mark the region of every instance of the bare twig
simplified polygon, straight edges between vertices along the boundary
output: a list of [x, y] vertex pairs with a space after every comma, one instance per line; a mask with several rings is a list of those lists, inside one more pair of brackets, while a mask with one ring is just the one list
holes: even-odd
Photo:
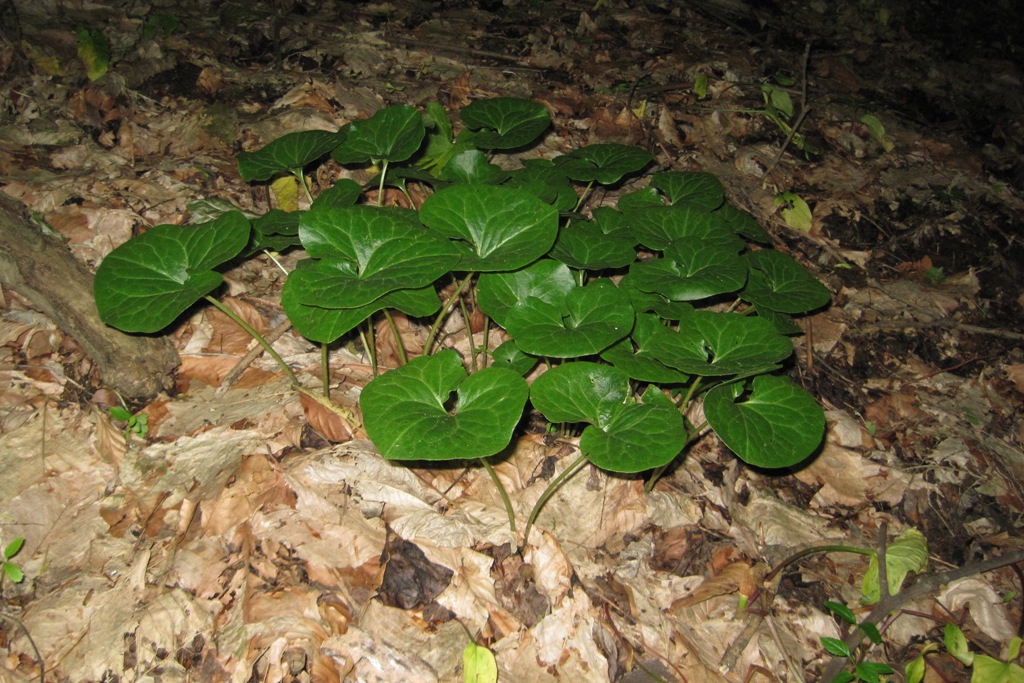
[[[218, 394], [223, 394], [235, 383], [236, 383], [244, 372], [264, 351], [263, 347], [258, 344], [254, 344], [253, 348], [242, 358], [238, 361], [228, 374], [223, 379], [218, 390]], [[287, 318], [264, 336], [268, 343], [272, 343], [278, 339], [291, 328], [291, 322]]]
[[45, 683], [45, 664], [42, 656], [34, 640], [26, 627], [22, 621], [13, 615], [0, 609], [0, 616], [14, 622], [21, 630], [25, 636], [34, 652], [40, 668], [39, 679], [40, 683]]

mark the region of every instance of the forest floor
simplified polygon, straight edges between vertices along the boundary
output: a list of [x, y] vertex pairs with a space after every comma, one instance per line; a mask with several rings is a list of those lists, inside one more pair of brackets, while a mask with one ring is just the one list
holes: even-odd
[[[708, 171], [720, 177], [729, 200], [748, 212], [832, 291], [833, 305], [802, 320], [789, 376], [820, 399], [829, 425], [818, 456], [793, 471], [771, 472], [744, 466], [713, 435], [702, 440], [645, 495], [642, 480], [586, 469], [551, 498], [525, 551], [517, 554], [501, 501], [477, 466], [413, 468], [383, 460], [364, 436], [309, 423], [310, 412], [270, 361], [260, 358], [231, 387], [218, 387], [251, 343], [214, 309], [198, 308], [169, 331], [182, 357], [175, 395], [128, 407], [148, 416], [145, 434], [130, 434], [107, 413], [115, 401], [75, 342], [5, 287], [0, 334], [0, 541], [25, 540], [12, 560], [25, 580], [3, 579], [0, 679], [47, 681], [461, 681], [464, 649], [471, 638], [494, 652], [502, 681], [814, 681], [838, 666], [819, 638], [846, 638], [848, 627], [825, 607], [830, 600], [868, 617], [860, 592], [870, 557], [820, 546], [884, 547], [922, 533], [930, 564], [907, 581], [923, 588], [877, 619], [881, 643], [854, 649], [853, 658], [903, 668], [927, 650], [925, 681], [970, 680], [973, 668], [950, 656], [941, 640], [945, 623], [960, 625], [974, 650], [1002, 660], [1021, 631], [1024, 575], [1014, 566], [983, 570], [1024, 549], [1024, 153], [1024, 52], [1012, 3], [862, 2], [627, 1], [273, 2], [106, 3], [47, 0], [0, 5], [0, 188], [66, 237], [75, 255], [94, 269], [109, 251], [150, 225], [188, 223], [215, 199], [258, 214], [267, 209], [267, 187], [242, 182], [234, 156], [295, 130], [333, 129], [389, 105], [440, 102], [453, 113], [475, 99], [512, 95], [542, 102], [554, 121], [537, 155], [564, 153], [591, 142], [618, 142], [643, 146], [663, 169]], [[522, 518], [574, 450], [540, 435], [520, 439], [517, 454], [496, 466]], [[226, 272], [229, 305], [260, 330], [279, 325], [282, 275], [270, 257], [261, 256]], [[346, 343], [330, 359], [340, 401], [354, 403], [371, 373], [358, 345]], [[78, 55], [77, 29], [102, 30], [111, 45], [110, 72], [91, 82]], [[299, 376], [319, 376], [320, 350], [292, 332], [274, 345]], [[788, 94], [798, 135], [789, 138], [764, 110], [782, 104]], [[785, 195], [811, 212], [801, 221], [776, 200]], [[927, 580], [963, 566], [956, 581]]]

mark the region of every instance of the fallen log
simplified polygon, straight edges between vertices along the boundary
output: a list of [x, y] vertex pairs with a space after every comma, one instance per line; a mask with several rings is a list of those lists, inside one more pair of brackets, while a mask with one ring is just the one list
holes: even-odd
[[117, 391], [125, 397], [136, 399], [150, 397], [173, 386], [172, 372], [180, 362], [177, 352], [167, 338], [129, 335], [107, 326], [100, 320], [93, 296], [93, 275], [71, 252], [59, 236], [47, 233], [29, 221], [23, 205], [0, 193], [0, 284], [12, 289], [53, 320], [58, 327], [77, 342], [98, 368], [104, 385]]

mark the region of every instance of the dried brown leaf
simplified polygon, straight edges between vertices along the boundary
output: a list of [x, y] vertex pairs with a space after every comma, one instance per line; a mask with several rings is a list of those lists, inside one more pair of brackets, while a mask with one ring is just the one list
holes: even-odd
[[326, 439], [335, 443], [342, 443], [352, 439], [352, 434], [345, 422], [338, 414], [305, 393], [300, 393], [300, 399], [306, 419], [310, 426]]
[[718, 596], [741, 592], [746, 595], [751, 595], [757, 584], [756, 579], [752, 573], [752, 566], [748, 561], [731, 563], [726, 566], [716, 575], [706, 579], [690, 594], [674, 601], [671, 607], [672, 611], [704, 602]]

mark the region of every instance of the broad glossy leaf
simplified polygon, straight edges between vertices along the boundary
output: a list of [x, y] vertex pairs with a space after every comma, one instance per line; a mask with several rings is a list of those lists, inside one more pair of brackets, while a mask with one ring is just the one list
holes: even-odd
[[737, 208], [729, 202], [726, 202], [715, 212], [733, 232], [752, 242], [766, 246], [771, 245], [772, 241], [771, 235], [762, 228], [753, 217]]
[[785, 313], [803, 313], [827, 305], [831, 299], [829, 291], [792, 257], [777, 251], [765, 249], [750, 253], [745, 256], [750, 270], [749, 278], [746, 286], [740, 294], [742, 298], [758, 306]]
[[688, 206], [697, 210], [712, 211], [723, 205], [724, 199], [724, 190], [720, 181], [717, 177], [710, 173], [673, 171], [656, 173], [651, 179], [650, 186], [660, 190], [669, 200], [673, 205]]
[[273, 209], [267, 213], [253, 220], [251, 225], [252, 231], [250, 242], [246, 253], [252, 253], [265, 249], [280, 251], [300, 244], [298, 236], [298, 228], [301, 212], [288, 212], [278, 209]]
[[426, 225], [449, 239], [457, 240], [464, 258], [458, 269], [470, 272], [488, 272], [514, 270], [522, 267], [548, 253], [558, 233], [558, 214], [555, 208], [523, 190], [494, 186], [468, 185], [455, 185], [436, 192], [423, 203], [419, 217]]
[[750, 380], [719, 385], [708, 392], [703, 401], [704, 414], [709, 424], [725, 443], [740, 459], [749, 464], [769, 468], [782, 468], [796, 465], [812, 454], [822, 442], [825, 425], [824, 413], [812, 395], [792, 383], [788, 378], [770, 375], [759, 375]]
[[327, 208], [342, 208], [355, 205], [358, 201], [363, 192], [363, 188], [355, 181], [347, 178], [338, 180], [333, 186], [322, 191], [314, 200], [310, 209], [315, 210]]
[[477, 301], [480, 307], [490, 318], [503, 327], [506, 327], [508, 317], [512, 310], [523, 306], [531, 297], [554, 305], [563, 301], [566, 295], [576, 287], [575, 279], [569, 269], [562, 263], [549, 259], [542, 259], [527, 267], [515, 271], [503, 273], [485, 273], [479, 277], [477, 285]]
[[523, 161], [523, 167], [510, 173], [506, 186], [523, 189], [563, 212], [573, 210], [578, 202], [578, 197], [564, 172], [555, 166], [550, 160], [542, 159], [529, 159]]
[[599, 207], [595, 207], [592, 211], [593, 222], [597, 224], [605, 235], [617, 237], [622, 237], [629, 236], [631, 240], [635, 243], [630, 232], [630, 227], [624, 215], [619, 211], [610, 207], [604, 206]]
[[[362, 391], [360, 403], [367, 434], [385, 458], [404, 460], [443, 460], [487, 457], [501, 451], [509, 444], [513, 430], [521, 417], [529, 391], [525, 379], [507, 368], [487, 368], [468, 376], [456, 352], [447, 349], [436, 355], [417, 358], [402, 367], [375, 378]], [[453, 391], [455, 395], [454, 407], [450, 406]]]
[[101, 320], [110, 325], [127, 332], [152, 333], [161, 330], [202, 297], [217, 288], [222, 282], [222, 275], [212, 269], [237, 256], [249, 241], [250, 223], [239, 211], [232, 211], [211, 222], [189, 227], [159, 225], [119, 246], [106, 257], [98, 268], [94, 282], [94, 293]]
[[581, 437], [580, 448], [592, 463], [603, 469], [618, 472], [638, 472], [661, 466], [675, 458], [683, 447], [686, 436], [682, 418], [675, 406], [655, 388], [645, 394], [643, 403], [636, 403], [631, 392], [629, 376], [618, 368], [587, 362], [572, 362], [553, 368], [536, 379], [530, 390], [531, 403], [551, 422], [590, 422]]
[[679, 331], [673, 334], [659, 335], [649, 342], [650, 353], [661, 362], [687, 373], [703, 376], [726, 376], [769, 369], [792, 354], [792, 344], [789, 339], [779, 334], [771, 323], [763, 319], [732, 313], [698, 311], [682, 319]]
[[671, 243], [666, 249], [663, 257], [636, 263], [629, 268], [633, 286], [642, 291], [659, 294], [673, 301], [694, 301], [739, 290], [747, 280], [747, 265], [734, 248], [694, 239]]
[[683, 383], [689, 380], [689, 375], [663, 364], [652, 355], [648, 347], [654, 337], [664, 334], [671, 334], [663, 324], [658, 316], [650, 314], [638, 314], [633, 331], [629, 338], [623, 340], [601, 353], [601, 358], [627, 373], [633, 379], [645, 382], [651, 382], [664, 384]]
[[296, 171], [326, 155], [339, 145], [343, 138], [339, 133], [320, 130], [310, 130], [287, 133], [254, 152], [242, 152], [237, 156], [239, 172], [243, 180], [249, 182], [266, 180], [277, 174]]
[[540, 356], [563, 358], [582, 356], [598, 353], [628, 335], [632, 329], [635, 315], [628, 296], [608, 280], [600, 280], [572, 290], [558, 303], [550, 303], [539, 298], [531, 297], [508, 313], [505, 328], [524, 352]]
[[577, 361], [555, 366], [535, 379], [530, 390], [531, 404], [552, 423], [568, 423], [585, 422], [603, 427], [611, 423], [620, 408], [631, 400], [632, 395], [629, 376], [626, 372], [608, 365], [585, 361]]
[[500, 183], [507, 178], [508, 174], [495, 164], [490, 163], [487, 156], [479, 150], [469, 149], [452, 156], [438, 174], [438, 179], [469, 184], [474, 183], [487, 185]]
[[495, 367], [505, 367], [511, 369], [521, 376], [525, 376], [530, 373], [537, 364], [539, 359], [535, 356], [530, 355], [523, 352], [519, 349], [514, 340], [510, 339], [503, 343], [491, 353], [494, 368]]
[[396, 105], [379, 110], [369, 119], [352, 122], [347, 127], [347, 135], [344, 141], [332, 151], [332, 158], [342, 164], [349, 164], [369, 162], [377, 163], [381, 161], [400, 162], [408, 159], [419, 150], [425, 135], [425, 130], [421, 114], [413, 107], [406, 105]]
[[633, 237], [640, 243], [653, 250], [665, 250], [672, 242], [688, 240], [700, 240], [706, 243], [731, 248], [738, 252], [744, 245], [717, 213], [707, 212], [686, 207], [657, 205], [624, 210], [627, 222], [631, 225]]
[[554, 160], [555, 164], [572, 179], [583, 182], [595, 181], [603, 185], [610, 185], [616, 183], [626, 175], [640, 171], [654, 159], [653, 155], [639, 147], [610, 143], [587, 145]]
[[465, 126], [472, 130], [472, 142], [477, 148], [486, 150], [511, 149], [524, 146], [537, 139], [550, 126], [550, 117], [546, 109], [539, 103], [518, 98], [492, 98], [471, 103], [461, 110], [460, 117]]
[[451, 242], [425, 228], [416, 221], [414, 212], [359, 205], [338, 209], [330, 208], [306, 212], [301, 219], [299, 235], [309, 255], [322, 260], [289, 275], [301, 303], [326, 308], [355, 308], [363, 306], [391, 291], [424, 287], [451, 269], [459, 260], [458, 253]]
[[778, 312], [771, 309], [760, 307], [754, 307], [758, 316], [767, 320], [773, 324], [779, 333], [787, 336], [803, 334], [803, 329], [795, 323], [793, 317], [787, 314]]
[[617, 200], [617, 209], [625, 214], [641, 208], [666, 206], [662, 196], [655, 188], [649, 186], [623, 195]]
[[562, 228], [551, 252], [550, 256], [573, 268], [587, 270], [599, 270], [611, 268], [620, 268], [628, 265], [636, 260], [635, 241], [627, 235], [606, 235], [597, 223], [586, 221], [578, 221]]
[[619, 288], [628, 294], [632, 306], [637, 313], [653, 312], [662, 318], [668, 320], [680, 320], [695, 311], [692, 303], [671, 301], [659, 294], [642, 291], [635, 287], [632, 276], [628, 274], [619, 280]]
[[682, 450], [686, 440], [686, 433], [682, 417], [674, 404], [655, 387], [649, 387], [640, 404], [634, 403], [622, 406], [612, 421], [603, 429], [592, 425], [585, 429], [580, 439], [580, 449], [594, 465], [605, 470], [622, 473], [636, 473], [660, 467], [672, 461]]
[[310, 340], [320, 343], [331, 343], [357, 326], [379, 310], [388, 309], [400, 310], [412, 317], [422, 317], [436, 313], [440, 308], [440, 301], [433, 287], [429, 286], [418, 289], [396, 290], [366, 305], [352, 309], [329, 309], [302, 304], [299, 299], [299, 289], [292, 280], [296, 270], [286, 282], [281, 295], [282, 305], [295, 330]]

